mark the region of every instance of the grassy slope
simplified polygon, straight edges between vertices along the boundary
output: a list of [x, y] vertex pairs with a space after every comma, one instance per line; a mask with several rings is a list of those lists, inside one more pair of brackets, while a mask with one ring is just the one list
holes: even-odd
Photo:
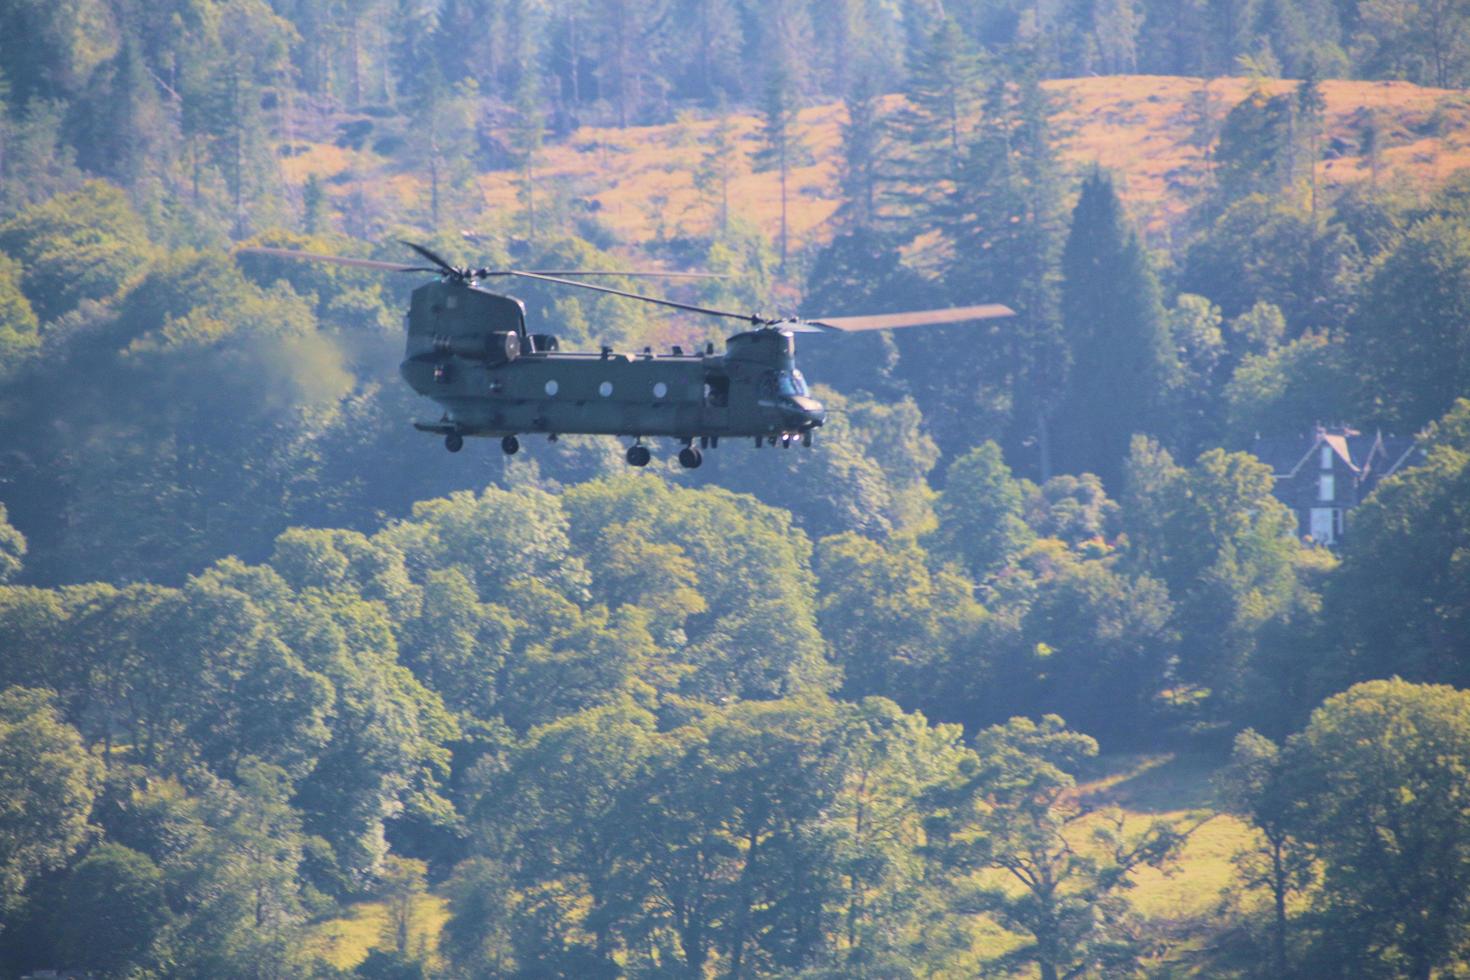
[[1127, 828], [1140, 830], [1159, 817], [1191, 831], [1175, 865], [1163, 871], [1145, 868], [1134, 874], [1135, 887], [1128, 893], [1133, 905], [1152, 925], [1164, 947], [1158, 958], [1157, 969], [1171, 976], [1191, 975], [1204, 947], [1220, 923], [1220, 908], [1224, 891], [1236, 887], [1236, 874], [1232, 861], [1233, 855], [1252, 846], [1256, 833], [1238, 817], [1218, 812], [1212, 782], [1218, 760], [1188, 755], [1138, 757], [1117, 757], [1106, 760], [1106, 775], [1081, 787], [1090, 804], [1119, 806], [1125, 813]]
[[[1163, 870], [1144, 868], [1134, 874], [1127, 898], [1148, 923], [1150, 935], [1160, 946], [1150, 965], [1151, 974], [1175, 977], [1220, 976], [1208, 946], [1221, 924], [1222, 893], [1235, 884], [1232, 856], [1253, 844], [1254, 832], [1237, 817], [1216, 812], [1212, 780], [1219, 760], [1189, 755], [1153, 755], [1149, 756], [1112, 756], [1097, 761], [1094, 774], [1077, 788], [1083, 803], [1097, 812], [1073, 825], [1067, 837], [1080, 852], [1089, 850], [1091, 831], [1115, 809], [1121, 811], [1126, 833], [1140, 833], [1156, 820], [1165, 819], [1190, 832], [1176, 862]], [[981, 963], [1019, 944], [1020, 939], [982, 921], [976, 933], [975, 957]], [[997, 874], [989, 882], [1004, 887], [1009, 883]]]
[[[1064, 166], [1076, 173], [1098, 162], [1121, 176], [1134, 211], [1156, 240], [1165, 242], [1206, 178], [1207, 160], [1196, 140], [1204, 104], [1215, 124], [1251, 91], [1245, 79], [1201, 79], [1161, 76], [1111, 76], [1046, 82], [1055, 106], [1053, 124]], [[591, 201], [600, 219], [625, 241], [709, 234], [717, 209], [714, 198], [695, 189], [693, 175], [715, 121], [690, 118], [672, 124], [624, 129], [582, 127], [565, 141], [545, 147], [539, 167], [543, 187], [558, 186], [567, 194]], [[1369, 179], [1370, 168], [1359, 147], [1363, 128], [1372, 113], [1378, 113], [1384, 137], [1379, 179], [1398, 179], [1429, 187], [1470, 163], [1470, 99], [1461, 93], [1398, 82], [1327, 81], [1322, 86], [1327, 105], [1323, 161], [1317, 169], [1322, 186], [1330, 189]], [[297, 185], [313, 174], [328, 180], [332, 193], [343, 197], [360, 192], [394, 212], [425, 197], [421, 177], [408, 172], [399, 160], [299, 139], [281, 163], [284, 178]], [[820, 243], [832, 234], [831, 219], [838, 206], [838, 152], [844, 112], [839, 104], [808, 108], [800, 114], [799, 132], [811, 158], [791, 173], [790, 223], [793, 245]], [[746, 159], [730, 186], [731, 209], [774, 235], [779, 221], [779, 189], [775, 172], [753, 173]], [[491, 170], [478, 178], [487, 206], [500, 213], [516, 209], [516, 172]], [[758, 122], [753, 116], [736, 116], [732, 124], [748, 157], [759, 148]], [[1291, 90], [1294, 82], [1268, 82], [1264, 86], [1273, 93]]]
[[[352, 969], [362, 962], [373, 949], [391, 950], [393, 946], [386, 903], [378, 901], [367, 901], [352, 904], [338, 917], [319, 923], [311, 928], [306, 950], [340, 969]], [[440, 896], [426, 895], [416, 899], [410, 939], [410, 952], [423, 957], [432, 969], [441, 968], [437, 950], [438, 935], [449, 916], [448, 902]]]

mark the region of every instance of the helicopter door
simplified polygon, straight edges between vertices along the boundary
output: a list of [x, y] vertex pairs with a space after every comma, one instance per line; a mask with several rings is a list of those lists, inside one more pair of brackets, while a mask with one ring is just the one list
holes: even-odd
[[727, 428], [729, 419], [730, 378], [723, 373], [709, 372], [705, 377], [702, 419], [705, 428], [718, 432]]

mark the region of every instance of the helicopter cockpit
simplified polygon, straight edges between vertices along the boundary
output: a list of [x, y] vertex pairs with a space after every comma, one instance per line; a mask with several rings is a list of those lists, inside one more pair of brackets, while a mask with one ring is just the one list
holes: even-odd
[[777, 378], [778, 391], [782, 395], [788, 397], [805, 397], [809, 395], [808, 387], [800, 370], [793, 369], [779, 372]]

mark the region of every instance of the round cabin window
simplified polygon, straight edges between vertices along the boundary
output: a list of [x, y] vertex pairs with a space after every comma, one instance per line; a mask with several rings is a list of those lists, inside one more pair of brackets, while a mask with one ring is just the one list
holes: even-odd
[[659, 381], [653, 387], [653, 394], [655, 398], [663, 399], [667, 395], [668, 387], [666, 383]]
[[603, 381], [599, 387], [599, 394], [603, 397], [610, 397], [613, 392], [613, 387], [612, 383], [608, 381]]
[[545, 384], [545, 391], [548, 396], [555, 396], [559, 389], [558, 381], [554, 380], [548, 380]]

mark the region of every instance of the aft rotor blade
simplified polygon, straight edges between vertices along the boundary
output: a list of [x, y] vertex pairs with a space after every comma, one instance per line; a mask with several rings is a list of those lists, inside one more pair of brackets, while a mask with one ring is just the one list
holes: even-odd
[[758, 325], [766, 325], [772, 322], [752, 314], [744, 314], [687, 304], [671, 300], [639, 294], [541, 273], [518, 270], [504, 270], [495, 274], [519, 277], [589, 290], [700, 314], [739, 320]]
[[306, 252], [280, 248], [254, 246], [237, 248], [236, 253], [260, 254], [295, 260], [320, 262], [355, 267], [387, 271], [439, 273], [439, 269], [404, 265], [396, 263]]
[[1015, 316], [1015, 311], [1002, 304], [986, 304], [973, 306], [933, 310], [871, 315], [803, 318], [802, 323], [818, 328], [844, 332], [867, 331], [947, 324], [971, 321], [1001, 318]]
[[405, 245], [433, 263], [443, 272], [452, 276], [458, 276], [462, 273], [441, 257], [424, 246], [404, 240], [399, 240], [400, 244]]

